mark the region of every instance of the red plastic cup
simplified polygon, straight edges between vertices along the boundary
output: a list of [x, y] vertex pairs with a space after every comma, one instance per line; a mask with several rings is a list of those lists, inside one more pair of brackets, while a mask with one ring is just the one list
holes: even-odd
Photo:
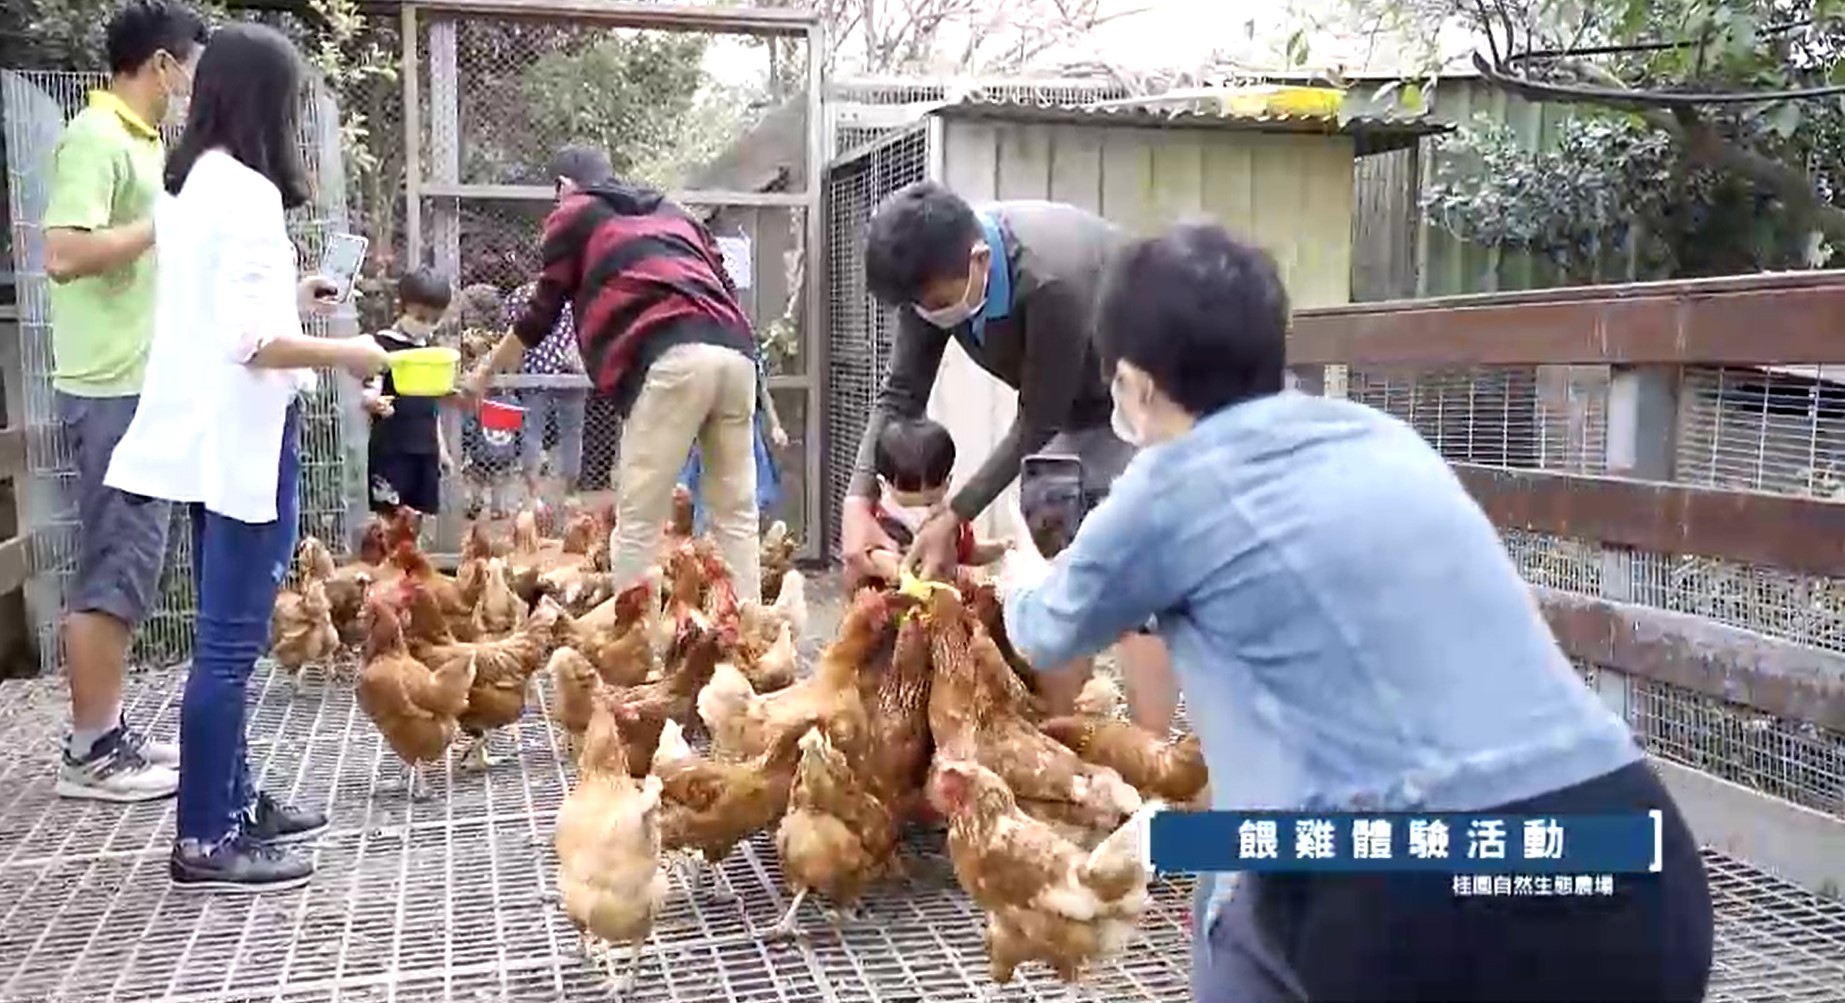
[[480, 418], [483, 429], [502, 431], [518, 431], [522, 426], [525, 408], [490, 400], [483, 400], [480, 405]]

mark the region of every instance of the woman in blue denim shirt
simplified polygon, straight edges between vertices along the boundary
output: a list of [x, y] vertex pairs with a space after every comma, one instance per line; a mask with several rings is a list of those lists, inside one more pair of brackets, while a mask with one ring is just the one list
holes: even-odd
[[1116, 433], [1143, 448], [1054, 564], [1028, 553], [1001, 573], [1009, 638], [1034, 665], [1062, 665], [1094, 653], [1151, 616], [1167, 645], [1211, 774], [1211, 807], [1222, 810], [1477, 811], [1547, 815], [1664, 812], [1663, 873], [1620, 877], [1611, 897], [1456, 897], [1446, 873], [1256, 874], [1200, 882], [1192, 989], [1199, 1003], [1290, 1001], [1701, 1001], [1711, 966], [1712, 920], [1708, 885], [1692, 834], [1626, 728], [1576, 676], [1493, 527], [1437, 453], [1404, 423], [1355, 403], [1283, 391], [1288, 301], [1271, 258], [1212, 226], [1188, 226], [1126, 248], [1102, 285], [1097, 346], [1114, 392]]
[[[754, 448], [756, 472], [756, 502], [760, 519], [775, 511], [781, 500], [780, 474], [773, 450], [787, 447], [788, 439], [779, 418], [767, 382], [767, 374], [763, 363], [758, 360], [757, 405], [754, 421]], [[702, 464], [699, 446], [695, 441], [677, 482], [687, 488], [693, 497], [695, 532], [704, 533], [704, 510], [700, 489]]]

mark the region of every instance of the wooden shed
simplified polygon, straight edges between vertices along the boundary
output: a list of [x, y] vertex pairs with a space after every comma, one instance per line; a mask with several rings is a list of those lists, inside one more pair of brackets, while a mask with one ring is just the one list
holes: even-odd
[[[939, 179], [975, 203], [994, 200], [1053, 200], [1089, 208], [1135, 232], [1150, 232], [1187, 218], [1213, 218], [1253, 239], [1274, 253], [1298, 307], [1329, 306], [1350, 301], [1355, 160], [1414, 145], [1433, 128], [1417, 121], [1229, 116], [1195, 110], [1172, 112], [1133, 107], [1086, 108], [972, 101], [941, 104], [916, 123], [836, 158], [827, 171], [828, 274], [826, 479], [829, 534], [835, 527], [857, 443], [888, 359], [893, 318], [868, 298], [862, 273], [863, 227], [879, 201], [896, 188], [922, 178]], [[971, 474], [1007, 429], [1016, 411], [1015, 393], [984, 374], [957, 347], [950, 347], [931, 401], [930, 414], [951, 428], [958, 446], [957, 478]], [[993, 533], [1005, 509], [995, 505], [982, 528]]]

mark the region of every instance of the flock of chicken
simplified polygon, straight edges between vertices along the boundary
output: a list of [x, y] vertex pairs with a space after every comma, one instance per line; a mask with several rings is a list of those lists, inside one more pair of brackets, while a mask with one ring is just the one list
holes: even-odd
[[356, 700], [409, 770], [408, 789], [417, 796], [422, 764], [442, 761], [460, 734], [470, 736], [465, 766], [488, 767], [487, 738], [522, 718], [532, 676], [544, 669], [555, 688], [550, 705], [578, 769], [555, 825], [560, 903], [614, 975], [614, 944], [632, 948], [619, 988], [625, 993], [669, 893], [668, 859], [691, 863], [695, 895], [701, 863], [727, 893], [721, 862], [756, 832], [771, 831], [794, 900], [778, 923], [754, 936], [794, 935], [798, 907], [812, 894], [848, 914], [872, 884], [904, 875], [903, 832], [913, 822], [947, 820], [949, 853], [959, 884], [984, 909], [991, 978], [1004, 985], [1023, 962], [1040, 961], [1073, 986], [1089, 965], [1126, 947], [1146, 903], [1145, 822], [1158, 809], [1200, 803], [1208, 779], [1196, 736], [1157, 736], [1119, 718], [1119, 692], [1099, 674], [1070, 716], [1046, 717], [1035, 674], [1006, 644], [993, 587], [971, 572], [922, 592], [867, 588], [855, 595], [834, 638], [803, 676], [796, 646], [808, 614], [786, 527], [773, 526], [763, 539], [764, 596], [739, 597], [709, 540], [692, 535], [689, 498], [678, 495], [658, 566], [640, 583], [614, 594], [606, 575], [610, 514], [568, 514], [561, 539], [545, 539], [535, 513], [521, 512], [504, 546], [472, 527], [455, 575], [438, 574], [420, 552], [410, 520], [370, 526], [357, 561], [339, 568], [318, 541], [302, 541], [293, 585], [276, 603], [275, 658], [285, 669], [328, 660], [348, 645], [360, 647]]

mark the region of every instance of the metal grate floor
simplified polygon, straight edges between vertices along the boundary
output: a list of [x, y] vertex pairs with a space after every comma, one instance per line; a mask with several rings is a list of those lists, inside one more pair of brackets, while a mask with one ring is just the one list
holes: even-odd
[[[485, 774], [432, 775], [436, 798], [414, 805], [389, 785], [396, 767], [344, 687], [309, 674], [299, 687], [261, 670], [252, 687], [252, 754], [264, 785], [306, 804], [332, 806], [336, 827], [318, 844], [319, 875], [301, 891], [248, 900], [170, 894], [163, 867], [171, 835], [171, 802], [130, 808], [61, 801], [54, 796], [55, 753], [65, 702], [60, 683], [32, 679], [0, 687], [0, 1003], [125, 1000], [222, 1001], [549, 1001], [606, 999], [601, 970], [583, 958], [568, 921], [546, 901], [555, 873], [549, 834], [567, 779], [546, 727], [535, 721], [520, 734], [518, 756]], [[868, 902], [864, 918], [836, 931], [814, 909], [803, 916], [810, 940], [773, 946], [734, 939], [748, 919], [766, 925], [788, 900], [766, 839], [740, 849], [726, 869], [739, 898], [727, 904], [677, 894], [641, 970], [633, 1000], [906, 1001], [974, 999], [987, 983], [978, 917], [954, 885], [937, 839], [917, 844], [926, 862], [909, 886], [889, 889]], [[1712, 1001], [1820, 1003], [1845, 998], [1845, 906], [1819, 899], [1736, 860], [1709, 857], [1721, 916]], [[1094, 979], [1094, 998], [1177, 1001], [1188, 998], [1187, 887], [1160, 882], [1137, 944]], [[130, 683], [130, 716], [167, 735], [176, 727], [180, 674], [141, 674]], [[1062, 989], [1041, 975], [1025, 975], [997, 1000], [1062, 999]]]

